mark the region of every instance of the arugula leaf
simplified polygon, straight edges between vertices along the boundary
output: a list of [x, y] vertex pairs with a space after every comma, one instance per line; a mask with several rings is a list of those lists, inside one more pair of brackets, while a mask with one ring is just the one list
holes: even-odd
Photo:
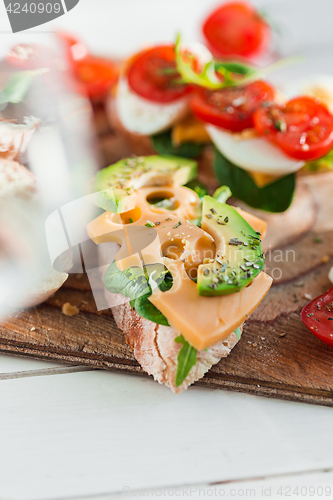
[[112, 293], [119, 293], [130, 299], [130, 306], [136, 310], [139, 315], [156, 323], [168, 326], [169, 324], [165, 317], [147, 298], [152, 294], [152, 290], [148, 282], [149, 276], [153, 273], [154, 280], [162, 291], [166, 291], [171, 288], [173, 282], [169, 271], [160, 264], [147, 265], [143, 269], [134, 266], [122, 271], [119, 270], [114, 260], [107, 270], [104, 276], [104, 284], [108, 291]]
[[182, 82], [194, 84], [214, 90], [222, 87], [224, 84], [216, 74], [215, 67], [215, 63], [213, 59], [207, 62], [203, 67], [201, 73], [194, 71], [193, 66], [194, 55], [190, 55], [187, 51], [185, 57], [181, 41], [181, 37], [178, 33], [175, 46], [176, 62], [177, 70], [181, 76]]
[[305, 168], [309, 170], [309, 171], [316, 172], [320, 170], [332, 170], [333, 168], [333, 148], [328, 154], [316, 160], [309, 162], [305, 163]]
[[182, 335], [175, 338], [176, 343], [183, 343], [182, 347], [179, 352], [177, 358], [178, 361], [175, 384], [178, 388], [183, 382], [189, 373], [192, 367], [196, 364], [197, 360], [197, 350], [190, 345], [185, 339]]
[[178, 146], [175, 146], [172, 141], [171, 132], [171, 128], [165, 132], [151, 136], [151, 140], [154, 148], [159, 154], [164, 155], [173, 155], [188, 158], [193, 158], [198, 156], [201, 152], [204, 146], [203, 144], [191, 143], [193, 142], [184, 143]]
[[214, 164], [214, 168], [217, 179], [221, 184], [229, 186], [234, 196], [244, 202], [251, 207], [261, 209], [270, 212], [282, 212], [288, 209], [292, 202], [295, 190], [296, 183], [295, 174], [293, 173], [283, 177], [264, 187], [259, 188], [249, 174], [243, 169], [235, 165], [228, 160], [215, 148]]
[[[178, 33], [175, 46], [176, 62], [177, 69], [182, 78], [179, 81], [186, 83], [198, 85], [206, 88], [212, 90], [233, 86], [238, 86], [247, 84], [264, 77], [268, 74], [287, 65], [299, 62], [302, 58], [289, 58], [278, 61], [265, 68], [257, 68], [240, 63], [231, 61], [227, 62], [217, 62], [212, 59], [206, 62], [203, 66], [200, 73], [194, 70], [194, 66], [195, 55], [189, 54], [182, 45], [181, 38]], [[223, 77], [222, 79], [217, 75], [219, 74]], [[240, 74], [244, 78], [239, 78]]]
[[213, 197], [214, 198], [221, 203], [226, 203], [228, 199], [232, 196], [232, 193], [229, 187], [227, 186], [221, 186], [214, 192]]
[[148, 298], [150, 297], [151, 293], [149, 293], [137, 298], [134, 303], [134, 307], [137, 313], [142, 317], [149, 320], [161, 325], [170, 326], [165, 316], [150, 302]]
[[205, 185], [201, 182], [197, 180], [193, 180], [188, 183], [184, 186], [191, 189], [196, 192], [201, 200], [202, 200], [203, 197], [209, 194], [207, 189]]
[[249, 66], [242, 63], [229, 61], [230, 62], [221, 62], [219, 61], [215, 63], [215, 67], [216, 71], [220, 71], [222, 69], [226, 70], [229, 72], [236, 74], [247, 76], [249, 76], [253, 74], [257, 71], [254, 67]]
[[11, 76], [7, 82], [6, 86], [0, 93], [0, 104], [4, 104], [9, 103], [16, 104], [21, 102], [24, 98], [32, 82], [35, 77], [46, 73], [49, 70], [44, 68], [38, 68], [40, 69], [29, 70], [25, 71], [17, 72]]
[[104, 284], [107, 290], [113, 293], [119, 293], [132, 300], [149, 292], [150, 288], [144, 270], [139, 267], [132, 267], [122, 271], [118, 269], [116, 261], [113, 261], [111, 265], [108, 268], [104, 276]]

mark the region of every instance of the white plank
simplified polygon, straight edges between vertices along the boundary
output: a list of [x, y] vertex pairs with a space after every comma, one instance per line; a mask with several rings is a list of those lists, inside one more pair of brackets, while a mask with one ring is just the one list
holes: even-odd
[[121, 493], [85, 497], [84, 500], [121, 500], [125, 498], [133, 499], [144, 497], [155, 500], [163, 498], [250, 498], [255, 500], [265, 498], [272, 500], [280, 500], [284, 498], [311, 500], [321, 498], [331, 498], [333, 494], [333, 470], [328, 471], [322, 471], [308, 472], [283, 476], [270, 477], [241, 481], [232, 481], [228, 483], [219, 483], [204, 485], [195, 484], [172, 487], [162, 487], [153, 489], [139, 490], [132, 490], [127, 488]]
[[4, 380], [0, 384], [0, 496], [18, 499], [45, 499], [119, 492], [126, 486], [134, 489], [228, 480], [327, 468], [333, 468], [333, 434], [329, 432], [333, 414], [330, 408], [278, 401], [215, 390], [193, 388], [181, 395], [175, 396], [166, 388], [148, 379], [105, 372], [89, 372], [68, 375]]
[[28, 371], [33, 370], [46, 369], [54, 367], [60, 367], [64, 365], [51, 362], [38, 360], [20, 356], [15, 356], [8, 354], [0, 354], [0, 375], [16, 372]]

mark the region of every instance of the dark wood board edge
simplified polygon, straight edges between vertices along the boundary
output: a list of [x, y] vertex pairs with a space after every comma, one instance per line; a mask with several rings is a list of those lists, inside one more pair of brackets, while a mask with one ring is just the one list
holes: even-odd
[[[244, 393], [252, 395], [285, 400], [296, 402], [333, 407], [333, 393], [323, 391], [300, 388], [291, 386], [282, 388], [277, 385], [273, 388], [271, 383], [247, 379], [243, 379], [239, 377], [217, 377], [209, 372], [202, 379], [193, 385]], [[129, 360], [119, 360], [115, 358], [110, 358], [107, 360], [103, 360], [90, 357], [82, 357], [78, 355], [36, 350], [29, 346], [0, 344], [0, 353], [4, 353], [48, 361], [58, 361], [65, 364], [80, 365], [94, 369], [101, 369], [138, 375], [149, 377], [141, 368], [138, 364]]]

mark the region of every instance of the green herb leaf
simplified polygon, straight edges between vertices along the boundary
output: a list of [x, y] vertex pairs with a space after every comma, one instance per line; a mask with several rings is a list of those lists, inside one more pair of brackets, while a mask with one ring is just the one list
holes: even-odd
[[259, 188], [249, 174], [243, 169], [235, 165], [228, 160], [215, 148], [214, 167], [215, 173], [218, 180], [221, 184], [229, 186], [234, 196], [254, 208], [258, 208], [270, 212], [282, 212], [288, 209], [292, 202], [295, 190], [296, 182], [294, 173], [288, 175], [280, 178], [265, 187]]
[[108, 268], [104, 276], [104, 284], [107, 290], [113, 293], [119, 293], [132, 300], [150, 291], [147, 278], [143, 270], [138, 267], [131, 267], [122, 272], [118, 269], [116, 261], [113, 261], [111, 265]]
[[140, 297], [135, 300], [135, 304], [134, 306], [137, 313], [142, 317], [149, 320], [161, 325], [170, 326], [166, 318], [149, 300], [151, 293], [146, 294]]
[[201, 200], [204, 196], [208, 195], [208, 191], [205, 185], [201, 182], [197, 180], [193, 180], [188, 183], [184, 186], [191, 189], [196, 192]]
[[119, 270], [114, 260], [107, 270], [104, 276], [104, 284], [108, 291], [112, 293], [119, 293], [130, 299], [130, 306], [136, 310], [139, 315], [156, 323], [168, 326], [169, 324], [165, 317], [147, 298], [152, 294], [152, 290], [148, 282], [149, 276], [153, 274], [154, 280], [159, 287], [163, 292], [169, 290], [172, 286], [173, 282], [172, 277], [168, 270], [162, 264], [153, 264], [145, 266], [144, 269], [134, 266], [122, 271]]
[[[236, 62], [219, 62], [212, 60], [208, 61], [202, 68], [201, 73], [197, 73], [193, 68], [193, 60], [194, 54], [192, 58], [188, 54], [184, 57], [180, 35], [178, 35], [176, 41], [175, 47], [176, 59], [176, 64], [178, 71], [182, 78], [182, 82], [198, 85], [209, 89], [214, 90], [232, 86], [238, 86], [247, 84], [264, 77], [268, 74], [287, 65], [299, 62], [302, 58], [289, 58], [276, 62], [265, 68], [257, 68]], [[218, 73], [224, 78], [218, 78]], [[244, 78], [239, 78], [240, 74]]]
[[188, 375], [192, 367], [196, 364], [197, 360], [197, 350], [190, 345], [185, 339], [182, 335], [175, 338], [176, 343], [182, 343], [183, 345], [178, 354], [177, 359], [178, 361], [175, 384], [177, 388], [183, 383], [185, 379]]
[[11, 76], [7, 82], [6, 86], [0, 93], [0, 104], [11, 103], [16, 104], [21, 102], [24, 98], [32, 82], [35, 77], [46, 73], [49, 70], [44, 68], [39, 68], [39, 69], [17, 72]]
[[226, 203], [228, 199], [232, 196], [232, 193], [229, 187], [227, 186], [221, 186], [214, 192], [213, 197], [214, 198], [221, 203]]
[[188, 54], [184, 57], [181, 45], [181, 38], [179, 34], [178, 34], [175, 45], [176, 61], [177, 68], [182, 78], [182, 82], [194, 84], [205, 87], [211, 89], [216, 89], [220, 88], [224, 86], [224, 84], [218, 77], [215, 70], [215, 63], [213, 59], [205, 64], [202, 69], [201, 73], [197, 73], [193, 68], [191, 57], [188, 56]]
[[175, 146], [172, 141], [171, 132], [171, 128], [168, 131], [158, 134], [151, 136], [151, 140], [154, 148], [159, 154], [164, 155], [173, 155], [188, 158], [194, 158], [198, 156], [201, 152], [204, 146], [203, 144], [191, 143], [184, 143], [178, 146]]
[[237, 336], [240, 341], [241, 335], [242, 333], [240, 328], [238, 328], [240, 327], [236, 328], [235, 333]]

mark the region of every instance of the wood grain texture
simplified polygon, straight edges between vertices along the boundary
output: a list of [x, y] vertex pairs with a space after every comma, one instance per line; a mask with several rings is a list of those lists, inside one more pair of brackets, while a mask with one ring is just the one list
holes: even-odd
[[[250, 393], [259, 395], [333, 406], [333, 350], [316, 339], [302, 324], [299, 314], [300, 308], [309, 300], [304, 297], [307, 289], [319, 294], [327, 288], [327, 274], [330, 263], [325, 263], [307, 274], [302, 283], [298, 280], [287, 283], [276, 284], [255, 313], [246, 324], [241, 342], [234, 348], [231, 355], [214, 366], [198, 385]], [[8, 318], [0, 327], [0, 351], [15, 354], [68, 363], [145, 375], [125, 342], [122, 332], [116, 327], [110, 310], [101, 312], [96, 309], [87, 278], [82, 275], [73, 275], [64, 286], [46, 303]], [[80, 314], [72, 317], [65, 316], [61, 311], [62, 304], [69, 301], [80, 309]]]

